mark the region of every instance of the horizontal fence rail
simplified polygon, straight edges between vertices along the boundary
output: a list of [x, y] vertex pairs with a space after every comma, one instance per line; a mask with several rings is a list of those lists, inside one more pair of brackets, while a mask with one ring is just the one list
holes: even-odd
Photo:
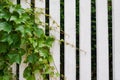
[[[96, 0], [96, 2], [93, 0], [63, 0], [65, 1], [58, 0], [11, 0], [15, 5], [19, 1], [20, 1], [20, 5], [24, 8], [31, 8], [31, 1], [34, 1], [34, 7], [39, 9], [38, 10], [43, 10], [43, 15], [39, 15], [39, 19], [43, 22], [45, 23], [46, 21], [46, 15], [49, 15], [49, 23], [48, 25], [50, 26], [49, 31], [49, 35], [55, 36], [55, 40], [53, 45], [50, 51], [53, 55], [54, 63], [50, 64], [55, 67], [55, 72], [57, 72], [61, 75], [57, 77], [51, 77], [50, 75], [48, 80], [120, 80], [120, 48], [120, 4], [120, 0], [110, 0], [113, 2], [109, 3], [108, 4], [108, 0]], [[95, 42], [96, 46], [96, 50], [93, 55], [92, 51], [91, 53], [92, 47], [92, 35], [91, 37], [92, 31], [92, 24], [91, 26], [92, 21], [91, 19], [93, 16], [91, 16], [92, 10], [91, 3], [94, 2], [96, 6], [95, 17], [96, 20], [95, 25], [96, 31], [95, 29], [96, 38]], [[23, 72], [27, 65], [27, 63], [24, 63], [24, 59], [25, 55], [24, 54], [22, 61], [18, 68], [15, 62], [11, 67], [12, 67], [12, 72], [19, 77], [19, 80], [25, 80], [23, 76]], [[110, 28], [108, 20], [109, 16], [108, 11], [108, 5], [112, 4], [110, 5], [112, 5], [111, 14], [112, 12], [111, 16], [112, 20], [111, 19], [112, 25], [112, 32], [109, 32], [109, 28]], [[91, 61], [94, 54], [96, 54], [96, 64], [95, 62], [96, 68], [95, 67], [96, 71], [95, 73], [91, 68], [93, 67]], [[112, 52], [108, 52], [110, 51], [109, 36], [111, 33], [112, 35]], [[64, 46], [60, 46], [60, 35], [64, 35]], [[40, 76], [39, 72], [36, 75], [36, 80], [43, 80]], [[77, 11], [77, 8], [79, 8], [79, 23], [76, 18]], [[50, 7], [49, 8], [49, 14], [46, 14], [46, 6]], [[64, 14], [61, 14], [62, 10], [60, 4], [63, 4], [64, 8], [63, 9]], [[39, 26], [39, 27], [44, 29], [44, 31], [46, 30], [45, 25], [44, 23], [43, 26]], [[64, 15], [64, 18], [62, 18], [64, 23], [61, 23], [61, 15]], [[112, 62], [110, 62], [110, 57], [112, 54]], [[76, 56], [77, 52], [78, 49], [79, 54], [80, 55]], [[111, 67], [112, 66], [114, 67], [110, 68], [110, 63], [112, 63]], [[61, 57], [61, 53], [63, 55], [64, 53], [64, 57]], [[61, 63], [61, 60], [64, 60], [64, 63]], [[79, 26], [76, 25], [77, 21], [79, 24]], [[76, 45], [79, 45], [79, 48], [76, 47]], [[112, 78], [110, 75], [111, 73], [113, 76]], [[97, 75], [96, 76], [92, 74], [94, 73]], [[78, 3], [79, 1], [79, 5], [75, 5]], [[80, 57], [77, 60], [76, 57]], [[65, 26], [61, 27], [62, 24]], [[63, 66], [64, 70], [60, 70], [62, 69]], [[64, 51], [60, 50], [63, 49]], [[80, 64], [77, 66], [75, 65]], [[48, 1], [47, 5], [46, 3]], [[19, 71], [19, 72], [16, 71], [20, 70]], [[92, 78], [95, 77], [95, 79]], [[63, 53], [60, 52], [65, 52]], [[15, 80], [17, 79], [12, 79]]]

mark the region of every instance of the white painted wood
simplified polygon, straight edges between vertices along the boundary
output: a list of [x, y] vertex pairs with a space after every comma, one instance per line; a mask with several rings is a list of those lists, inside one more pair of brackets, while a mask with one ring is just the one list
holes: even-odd
[[11, 67], [12, 67], [13, 79], [14, 80], [16, 80], [16, 72], [17, 68], [16, 67], [16, 63], [13, 63]]
[[25, 64], [24, 62], [26, 58], [25, 54], [22, 58], [22, 61], [19, 67], [19, 80], [26, 80], [23, 76], [24, 71], [28, 64]]
[[38, 71], [35, 75], [35, 79], [38, 80], [43, 80], [43, 78], [39, 75], [41, 75]]
[[65, 38], [65, 57], [64, 61], [65, 59], [65, 65], [64, 63], [65, 67], [65, 74], [66, 80], [76, 80], [76, 28], [75, 30], [76, 26], [76, 15], [75, 17], [76, 13], [75, 8], [76, 10], [75, 5], [76, 5], [75, 0], [65, 0], [64, 6], [65, 4], [65, 11], [64, 9], [65, 13], [65, 26], [64, 24], [65, 36], [64, 34]]
[[97, 80], [109, 80], [109, 61], [108, 46], [108, 16], [107, 12], [108, 14], [107, 7], [107, 0], [96, 0], [96, 21], [97, 27], [96, 25], [97, 29]]
[[[45, 32], [45, 6], [46, 0], [35, 0], [35, 7], [37, 11], [38, 12], [42, 12], [36, 16], [39, 16], [39, 20], [43, 23], [41, 27], [41, 24], [39, 27], [43, 29]], [[42, 13], [44, 14], [41, 14]]]
[[[52, 66], [55, 66], [55, 72], [61, 73], [60, 72], [60, 42], [59, 44], [60, 36], [60, 0], [50, 0], [50, 5], [49, 3], [50, 7], [49, 5], [50, 9], [50, 17], [51, 15], [50, 22], [50, 26], [51, 30], [50, 31], [50, 35], [54, 36], [55, 37], [55, 41], [50, 51], [51, 51], [54, 61], [54, 63], [52, 63]], [[51, 77], [50, 80], [60, 80], [60, 77]]]
[[[22, 61], [19, 67], [19, 80], [25, 80], [23, 76], [24, 71], [28, 64], [24, 63], [24, 61], [26, 57], [25, 54], [22, 58]], [[30, 8], [30, 2], [31, 4], [30, 0], [21, 0], [20, 4], [21, 4], [22, 7], [26, 9], [26, 8]]]
[[31, 0], [20, 0], [20, 3], [22, 7], [26, 9], [26, 8], [30, 8], [31, 2]]
[[79, 43], [80, 49], [80, 61], [79, 59], [80, 63], [80, 73], [79, 71], [80, 75], [80, 80], [91, 80], [91, 0], [80, 0], [80, 8], [79, 6], [80, 12], [80, 29], [79, 27], [80, 31], [79, 29], [80, 37], [79, 36], [80, 40], [79, 38], [80, 41], [80, 45]]
[[113, 80], [120, 80], [120, 0], [113, 0], [112, 3], [112, 9], [113, 7], [112, 11], [113, 10], [112, 12], [113, 16], [112, 14], [113, 28]]

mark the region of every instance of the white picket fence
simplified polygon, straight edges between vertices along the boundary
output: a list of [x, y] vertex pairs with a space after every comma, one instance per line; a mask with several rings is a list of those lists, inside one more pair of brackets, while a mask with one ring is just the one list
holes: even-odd
[[[109, 63], [108, 36], [108, 17], [107, 0], [96, 0], [96, 24], [97, 34], [96, 32], [97, 38], [97, 80], [109, 80]], [[80, 58], [79, 63], [80, 61], [79, 70], [79, 74], [80, 80], [91, 80], [91, 0], [79, 0], [80, 5], [79, 8], [80, 13], [79, 17], [80, 21], [79, 34], [79, 42], [80, 50], [79, 48], [80, 54]], [[64, 30], [65, 34], [64, 39], [65, 37], [64, 55], [65, 53], [64, 61], [65, 65], [64, 63], [65, 70], [64, 72], [66, 79], [67, 80], [76, 80], [76, 1], [74, 0], [64, 0], [64, 12], [65, 16], [64, 19], [65, 23], [64, 24]], [[120, 0], [112, 0], [112, 18], [113, 40], [113, 48], [112, 46], [113, 52], [113, 80], [120, 80], [120, 35]], [[51, 30], [49, 34], [54, 35], [57, 40], [55, 41], [51, 50], [52, 53], [54, 58], [55, 64], [57, 67], [58, 72], [60, 72], [60, 45], [58, 40], [60, 40], [60, 27], [57, 27], [56, 29], [56, 25], [53, 24], [51, 20], [50, 21], [50, 26], [52, 26], [58, 31]], [[49, 0], [49, 12], [53, 19], [60, 25], [60, 0]], [[41, 8], [45, 8], [45, 1], [48, 1], [46, 0], [35, 0], [35, 7]], [[23, 71], [26, 65], [27, 64], [22, 63], [20, 66], [19, 80], [25, 80], [23, 77]], [[21, 3], [20, 3], [23, 8], [29, 8], [30, 6], [31, 0], [21, 0]], [[45, 21], [45, 16], [40, 16], [40, 17], [44, 23]], [[50, 80], [60, 80], [60, 77], [59, 77], [55, 79], [50, 78]], [[15, 73], [16, 68], [13, 68], [13, 72]], [[11, 0], [15, 3], [18, 2], [15, 0]], [[72, 44], [72, 46], [67, 44], [66, 43]], [[35, 80], [39, 80], [41, 79], [37, 79]], [[15, 66], [17, 65], [12, 65]]]

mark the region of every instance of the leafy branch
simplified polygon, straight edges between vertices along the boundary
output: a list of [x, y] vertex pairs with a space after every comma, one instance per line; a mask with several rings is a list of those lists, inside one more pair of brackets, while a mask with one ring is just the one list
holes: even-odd
[[[44, 79], [46, 78], [46, 74], [52, 75], [56, 74], [54, 72], [54, 67], [49, 64], [54, 61], [51, 54], [49, 50], [51, 48], [54, 41], [54, 37], [52, 36], [47, 36], [42, 28], [38, 28], [38, 27], [40, 24], [35, 23], [35, 14], [32, 12], [35, 10], [31, 9], [22, 9], [20, 5], [16, 5], [12, 4], [9, 0], [0, 0], [1, 5], [0, 6], [0, 73], [0, 80], [12, 80], [12, 69], [9, 67], [14, 63], [22, 64], [21, 63], [23, 54], [24, 55], [26, 56], [25, 59], [24, 63], [27, 63], [28, 65], [24, 71], [24, 74], [23, 74], [26, 79], [27, 80], [35, 80], [35, 75], [38, 71], [43, 78]], [[42, 22], [41, 20], [40, 22]], [[41, 26], [43, 26], [42, 24]]]

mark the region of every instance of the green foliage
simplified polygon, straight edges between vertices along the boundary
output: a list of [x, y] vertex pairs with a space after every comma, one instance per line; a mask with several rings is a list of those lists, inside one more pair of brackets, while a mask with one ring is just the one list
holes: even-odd
[[14, 5], [8, 0], [0, 0], [0, 80], [12, 80], [12, 71], [10, 67], [13, 63], [16, 63], [21, 64], [22, 56], [25, 55], [26, 57], [24, 62], [29, 64], [28, 65], [24, 72], [24, 77], [28, 80], [35, 80], [35, 73], [38, 72], [45, 78], [46, 73], [47, 74], [51, 74], [51, 76], [54, 72], [53, 66], [50, 65], [50, 64], [53, 60], [49, 50], [52, 45], [54, 38], [51, 36], [46, 36], [44, 31], [40, 28], [38, 28], [38, 24], [36, 23], [34, 18], [35, 14], [33, 13], [33, 9], [24, 9], [19, 5]]

